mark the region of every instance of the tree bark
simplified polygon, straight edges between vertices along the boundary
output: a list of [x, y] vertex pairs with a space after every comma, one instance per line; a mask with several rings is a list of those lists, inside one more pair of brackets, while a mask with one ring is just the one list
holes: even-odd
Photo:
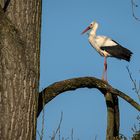
[[107, 125], [106, 136], [106, 140], [120, 139], [119, 138], [119, 129], [120, 123], [119, 112], [118, 97], [114, 95], [113, 95], [109, 92], [108, 91], [105, 95], [105, 99], [107, 108]]
[[118, 97], [113, 95], [114, 109], [114, 117], [115, 115], [114, 122], [114, 137], [120, 136], [119, 135], [119, 134], [120, 130], [119, 132], [120, 126], [120, 116], [119, 105], [119, 101]]
[[106, 105], [107, 107], [107, 125], [106, 136], [106, 140], [111, 140], [112, 139], [113, 140], [114, 128], [114, 118], [115, 120], [114, 111], [114, 104], [112, 95], [108, 92], [105, 94]]
[[31, 140], [35, 139], [36, 133], [36, 120], [37, 100], [37, 96], [39, 84], [39, 69], [40, 41], [41, 19], [41, 0], [15, 0], [10, 2], [8, 8], [4, 14], [4, 12], [1, 6], [0, 7], [0, 67], [0, 117], [0, 124], [1, 124], [0, 128], [0, 132], [1, 140]]
[[[69, 79], [62, 81], [61, 81], [54, 83], [43, 90], [39, 93], [38, 104], [38, 108], [37, 115], [38, 117], [43, 108], [43, 104], [45, 104], [46, 104], [56, 97], [57, 96], [67, 91], [75, 90], [79, 88], [95, 88], [102, 92], [101, 93], [105, 95], [108, 91], [111, 95], [112, 93], [115, 97], [118, 96], [125, 100], [127, 102], [131, 105], [137, 110], [140, 111], [140, 105], [136, 102], [130, 97], [124, 93], [112, 87], [112, 86], [105, 82], [101, 80], [94, 77], [78, 77], [80, 78], [75, 78]], [[116, 113], [119, 113], [118, 106], [118, 100], [116, 97], [115, 107], [116, 107], [115, 110]], [[42, 96], [44, 99], [44, 103], [43, 102]], [[118, 123], [117, 125], [119, 125]]]

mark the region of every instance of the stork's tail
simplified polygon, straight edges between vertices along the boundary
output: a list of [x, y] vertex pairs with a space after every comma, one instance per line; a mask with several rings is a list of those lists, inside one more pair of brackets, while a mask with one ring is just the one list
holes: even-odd
[[129, 62], [133, 53], [129, 50], [125, 48], [124, 49], [124, 53], [122, 53], [121, 59], [123, 59]]

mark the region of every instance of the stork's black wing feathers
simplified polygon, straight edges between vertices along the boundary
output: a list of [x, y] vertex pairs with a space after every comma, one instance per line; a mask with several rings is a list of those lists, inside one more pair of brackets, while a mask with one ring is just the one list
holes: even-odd
[[130, 61], [131, 56], [133, 53], [128, 49], [123, 47], [115, 41], [113, 40], [111, 40], [117, 44], [113, 46], [102, 46], [101, 49], [104, 50], [110, 54], [111, 54], [112, 57], [115, 57], [119, 59], [123, 59], [127, 61]]

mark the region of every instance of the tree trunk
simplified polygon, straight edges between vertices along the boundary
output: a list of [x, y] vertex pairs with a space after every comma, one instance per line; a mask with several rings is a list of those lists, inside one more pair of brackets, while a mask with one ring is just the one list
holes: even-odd
[[36, 133], [36, 122], [37, 100], [37, 96], [39, 84], [39, 70], [40, 40], [41, 18], [41, 0], [11, 0], [5, 13], [0, 5], [0, 67], [0, 117], [0, 132], [1, 140], [31, 140], [35, 139]]
[[119, 111], [118, 97], [114, 95], [113, 96], [110, 92], [106, 92], [105, 95], [106, 104], [107, 108], [107, 125], [106, 136], [106, 140], [111, 140], [115, 139], [119, 140], [119, 128], [120, 124]]

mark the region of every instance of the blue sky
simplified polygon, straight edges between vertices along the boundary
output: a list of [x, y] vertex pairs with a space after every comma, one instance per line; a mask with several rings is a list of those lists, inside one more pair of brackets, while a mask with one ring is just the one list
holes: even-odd
[[[126, 68], [128, 65], [135, 79], [139, 80], [140, 70], [139, 54], [140, 50], [139, 42], [140, 30], [140, 22], [137, 22], [132, 16], [131, 5], [130, 0], [126, 1], [119, 0], [115, 1], [109, 0], [59, 0], [43, 0], [42, 30], [41, 53], [41, 61], [40, 90], [57, 81], [58, 81], [75, 77], [92, 76], [99, 78], [101, 78], [104, 58], [99, 55], [89, 44], [87, 35], [81, 35], [81, 33], [92, 21], [96, 20], [99, 24], [99, 28], [97, 32], [98, 35], [105, 35], [115, 40], [125, 47], [129, 49], [133, 52], [133, 55], [130, 63], [112, 58], [108, 58], [108, 75], [109, 83], [114, 87], [126, 93], [138, 102], [137, 96], [132, 89], [133, 87], [128, 75]], [[106, 107], [103, 95], [97, 89], [79, 89], [77, 90], [64, 93], [57, 97], [45, 106], [45, 119], [44, 140], [49, 139], [53, 132], [57, 128], [60, 118], [61, 112], [63, 112], [63, 120], [61, 126], [61, 136], [70, 137], [72, 127], [74, 131], [74, 139], [87, 140], [94, 139], [97, 135], [97, 139], [101, 140], [105, 139], [106, 127]], [[136, 118], [139, 112], [137, 111], [127, 103], [121, 99], [119, 101], [121, 119], [120, 132], [121, 133], [129, 137], [133, 134], [132, 133], [131, 129], [137, 121]], [[38, 131], [41, 127], [42, 113], [38, 119]], [[36, 139], [39, 139], [38, 135]]]

